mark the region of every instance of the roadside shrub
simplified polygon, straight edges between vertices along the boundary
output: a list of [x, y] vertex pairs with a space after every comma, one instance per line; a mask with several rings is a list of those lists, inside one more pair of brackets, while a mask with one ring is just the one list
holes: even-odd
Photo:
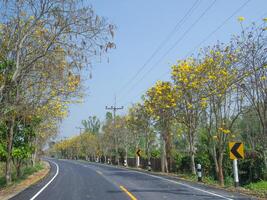
[[265, 169], [263, 157], [258, 152], [254, 151], [248, 151], [250, 152], [246, 152], [245, 159], [239, 161], [240, 180], [240, 181], [243, 185], [252, 182], [256, 182], [262, 180], [264, 180], [264, 175]]

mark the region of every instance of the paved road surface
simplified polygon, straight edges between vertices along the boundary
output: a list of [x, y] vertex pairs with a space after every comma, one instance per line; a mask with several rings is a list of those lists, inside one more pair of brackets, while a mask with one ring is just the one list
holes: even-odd
[[67, 160], [56, 160], [54, 159], [49, 161], [52, 167], [49, 176], [38, 184], [31, 187], [22, 192], [13, 198], [11, 200], [87, 200], [156, 200], [173, 200], [177, 199], [182, 200], [214, 200], [233, 199], [246, 200], [252, 198], [233, 193], [226, 192], [222, 190], [215, 189], [202, 185], [175, 180], [167, 177], [154, 175], [101, 164]]

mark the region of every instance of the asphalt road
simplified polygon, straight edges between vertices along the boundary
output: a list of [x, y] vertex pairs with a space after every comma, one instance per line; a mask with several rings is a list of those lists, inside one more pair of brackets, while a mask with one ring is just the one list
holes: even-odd
[[227, 191], [211, 188], [202, 184], [191, 183], [164, 176], [160, 176], [142, 172], [111, 166], [95, 163], [89, 163], [80, 161], [66, 160], [54, 160], [48, 160], [51, 164], [51, 171], [48, 177], [39, 183], [25, 190], [11, 199], [14, 200], [69, 200], [84, 200], [88, 199], [95, 200], [125, 200], [129, 199], [134, 200], [172, 200], [176, 199], [187, 200], [209, 200], [238, 199], [243, 200], [252, 198], [235, 193], [225, 192]]

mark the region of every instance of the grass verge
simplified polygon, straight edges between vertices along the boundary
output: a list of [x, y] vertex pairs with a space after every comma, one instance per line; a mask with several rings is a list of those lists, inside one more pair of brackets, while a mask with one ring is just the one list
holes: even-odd
[[260, 181], [256, 183], [250, 183], [250, 184], [245, 186], [246, 189], [248, 189], [253, 192], [258, 194], [262, 197], [267, 198], [267, 181]]
[[41, 180], [46, 177], [50, 170], [50, 166], [48, 162], [42, 162], [35, 165], [37, 166], [34, 167], [27, 167], [23, 168], [23, 174], [21, 178], [17, 179], [13, 179], [13, 181], [12, 185], [8, 185], [8, 186], [5, 185], [5, 181], [3, 180], [3, 176], [1, 177], [2, 183], [2, 188], [0, 188], [0, 192], [1, 200], [7, 200], [13, 197], [22, 191], [34, 184], [35, 184]]
[[[44, 169], [44, 163], [40, 162], [41, 163], [38, 163], [34, 166], [23, 167], [21, 171], [22, 172], [22, 176], [18, 178], [17, 176], [16, 178], [16, 173], [13, 167], [12, 174], [12, 185], [18, 183], [23, 180], [24, 180], [29, 176], [43, 169]], [[3, 169], [2, 172], [0, 175], [0, 191], [3, 187], [4, 189], [6, 186], [5, 175], [4, 177]]]

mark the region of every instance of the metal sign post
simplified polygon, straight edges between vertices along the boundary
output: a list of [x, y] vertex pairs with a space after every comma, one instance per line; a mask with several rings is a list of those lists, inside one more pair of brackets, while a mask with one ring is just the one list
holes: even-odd
[[137, 167], [141, 166], [140, 165], [140, 164], [141, 150], [139, 148], [136, 153], [137, 157]]
[[237, 187], [239, 186], [239, 182], [238, 171], [237, 159], [234, 159], [233, 162], [234, 178], [234, 186]]
[[140, 165], [140, 158], [141, 157], [137, 156], [137, 167], [141, 166]]

